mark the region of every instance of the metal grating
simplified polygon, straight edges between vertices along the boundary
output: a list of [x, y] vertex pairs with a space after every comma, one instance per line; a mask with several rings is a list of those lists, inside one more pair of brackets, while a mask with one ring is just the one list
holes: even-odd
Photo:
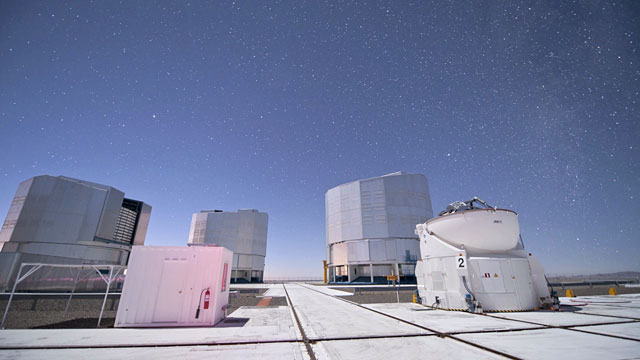
[[118, 222], [114, 231], [113, 239], [116, 241], [120, 241], [128, 243], [132, 243], [134, 236], [137, 221], [138, 213], [130, 209], [121, 206]]

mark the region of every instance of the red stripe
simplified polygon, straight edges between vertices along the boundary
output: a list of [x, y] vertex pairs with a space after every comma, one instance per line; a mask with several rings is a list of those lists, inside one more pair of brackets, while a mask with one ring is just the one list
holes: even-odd
[[273, 297], [265, 297], [260, 300], [260, 302], [256, 305], [259, 306], [267, 306], [269, 305], [272, 298]]

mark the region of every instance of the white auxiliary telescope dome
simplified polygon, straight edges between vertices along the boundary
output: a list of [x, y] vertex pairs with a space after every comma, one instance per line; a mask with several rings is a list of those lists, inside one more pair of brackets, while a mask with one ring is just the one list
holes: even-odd
[[534, 310], [551, 303], [551, 299], [542, 267], [535, 257], [525, 251], [520, 234], [518, 216], [513, 210], [493, 208], [477, 197], [469, 201], [452, 203], [436, 217], [416, 226], [416, 233], [420, 238], [421, 259], [416, 266], [416, 273], [419, 295], [423, 304], [447, 309], [477, 311], [511, 311]]

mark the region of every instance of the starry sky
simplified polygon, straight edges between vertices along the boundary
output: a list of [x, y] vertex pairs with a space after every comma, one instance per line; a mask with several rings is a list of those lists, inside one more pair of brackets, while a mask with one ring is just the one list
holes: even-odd
[[186, 245], [192, 213], [204, 209], [256, 208], [270, 214], [265, 277], [320, 276], [325, 253], [324, 194], [331, 186], [401, 170], [428, 176], [434, 213], [452, 202], [478, 196], [491, 204], [517, 210], [526, 247], [540, 259], [549, 274], [586, 274], [640, 269], [640, 36], [640, 4], [635, 1], [544, 1], [521, 3], [510, 1], [387, 1], [298, 1], [6, 1], [0, 2], [0, 214], [4, 218], [20, 181], [39, 174], [64, 175], [110, 185], [154, 206], [146, 243], [153, 245]]

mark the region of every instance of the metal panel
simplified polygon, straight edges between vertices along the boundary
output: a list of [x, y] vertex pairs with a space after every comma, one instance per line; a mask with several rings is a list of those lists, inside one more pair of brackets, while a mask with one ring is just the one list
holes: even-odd
[[484, 258], [470, 258], [468, 262], [471, 279], [470, 283], [473, 290], [485, 310], [530, 310], [539, 306], [530, 279], [527, 259], [509, 258], [496, 258], [492, 259]]
[[514, 275], [512, 271], [511, 262], [509, 261], [500, 261], [501, 271], [504, 276], [502, 278], [505, 290], [505, 292], [510, 293], [515, 293], [517, 290], [514, 283], [514, 278], [513, 280]]
[[415, 273], [415, 269], [416, 265], [412, 264], [401, 264], [400, 267], [400, 271], [402, 275], [414, 275]]
[[483, 286], [484, 292], [489, 293], [505, 293], [506, 291], [504, 284], [502, 270], [500, 265], [500, 261], [490, 260], [478, 260], [478, 264], [480, 276], [481, 281]]
[[[387, 213], [385, 205], [385, 193], [384, 180], [381, 178], [376, 178], [360, 181], [360, 187], [367, 196], [361, 198], [362, 206], [362, 222], [363, 226], [362, 233], [362, 237], [373, 238], [385, 238], [389, 237], [387, 221]], [[362, 196], [363, 191], [360, 192]]]
[[374, 262], [379, 261], [386, 261], [387, 259], [385, 240], [369, 240], [370, 260]]
[[549, 289], [544, 272], [544, 269], [542, 265], [537, 259], [536, 257], [529, 253], [528, 258], [529, 265], [531, 272], [531, 276], [538, 298], [548, 298], [550, 295]]
[[234, 269], [238, 268], [239, 262], [239, 254], [235, 254], [234, 252], [233, 257], [233, 261], [232, 265], [233, 269]]
[[432, 288], [435, 291], [442, 291], [446, 290], [443, 275], [444, 274], [440, 271], [434, 271], [430, 273], [431, 278], [431, 282]]
[[143, 245], [145, 240], [149, 222], [150, 220], [150, 216], [152, 208], [149, 204], [143, 203], [142, 206], [141, 212], [139, 216], [137, 227], [134, 240], [132, 245]]
[[347, 242], [347, 246], [348, 258], [349, 262], [356, 262], [369, 261], [369, 249], [367, 240], [363, 240], [359, 241], [353, 241]]
[[396, 240], [385, 240], [386, 252], [386, 260], [389, 261], [395, 261], [396, 259], [397, 252], [396, 245]]
[[260, 270], [264, 269], [265, 263], [265, 258], [266, 257], [253, 255], [252, 257], [251, 255], [252, 263], [251, 268], [254, 270]]
[[537, 296], [533, 285], [529, 267], [529, 263], [527, 259], [512, 259], [510, 262], [513, 274], [512, 278], [517, 292], [517, 297], [520, 304], [520, 308], [525, 309], [532, 309], [538, 307]]
[[28, 194], [33, 182], [34, 178], [21, 182], [10, 206], [8, 213], [0, 231], [0, 244], [9, 241], [16, 225], [25, 203]]
[[399, 262], [412, 263], [416, 262], [420, 254], [419, 243], [419, 239], [395, 239], [396, 245], [396, 253], [395, 258]]
[[326, 233], [327, 244], [330, 244], [341, 241], [342, 237], [340, 222], [339, 218], [341, 209], [340, 196], [340, 187], [332, 188], [326, 193], [325, 200]]
[[186, 259], [184, 260], [164, 260], [162, 265], [161, 276], [162, 281], [159, 282], [159, 286], [156, 297], [156, 301], [152, 321], [155, 322], [177, 322], [180, 317], [180, 312], [176, 311], [176, 308], [181, 308], [185, 298], [184, 285], [184, 280], [188, 274], [188, 264]]
[[376, 276], [384, 276], [391, 275], [393, 271], [393, 265], [386, 264], [382, 265], [378, 264], [379, 265], [373, 265], [373, 275]]
[[94, 188], [78, 183], [49, 176], [39, 176], [35, 177], [14, 232], [10, 241], [27, 242], [66, 243], [76, 243], [82, 241], [93, 241], [105, 200], [106, 194], [105, 190]]
[[383, 177], [384, 181], [386, 208], [388, 222], [388, 236], [400, 238], [415, 238], [416, 236], [414, 232], [416, 224], [424, 222], [433, 216], [427, 181], [425, 175], [415, 174], [405, 174], [402, 176], [387, 176]]
[[13, 279], [17, 276], [17, 272], [19, 267], [21, 257], [21, 253], [11, 252], [0, 252], [0, 292], [5, 292], [12, 289], [10, 288], [13, 284]]
[[124, 197], [124, 193], [114, 188], [109, 188], [106, 192], [106, 194], [96, 234], [96, 236], [105, 239], [113, 240], [114, 231], [119, 217]]
[[264, 259], [266, 254], [268, 223], [268, 214], [254, 209], [241, 209], [236, 212], [225, 212], [217, 210], [200, 212], [193, 215], [190, 230], [189, 243], [204, 243], [215, 244], [229, 249], [235, 253], [233, 265], [233, 270], [242, 269], [264, 270]]
[[340, 244], [335, 244], [331, 245], [332, 259], [331, 257], [332, 264], [340, 265], [348, 263], [347, 262], [347, 244], [345, 243], [338, 243]]
[[240, 254], [238, 254], [238, 269], [250, 269], [252, 264], [252, 260], [250, 255]]
[[342, 240], [362, 239], [363, 235], [362, 229], [364, 220], [362, 216], [360, 197], [360, 183], [354, 182], [340, 188], [340, 194], [341, 210], [339, 219], [341, 228]]

